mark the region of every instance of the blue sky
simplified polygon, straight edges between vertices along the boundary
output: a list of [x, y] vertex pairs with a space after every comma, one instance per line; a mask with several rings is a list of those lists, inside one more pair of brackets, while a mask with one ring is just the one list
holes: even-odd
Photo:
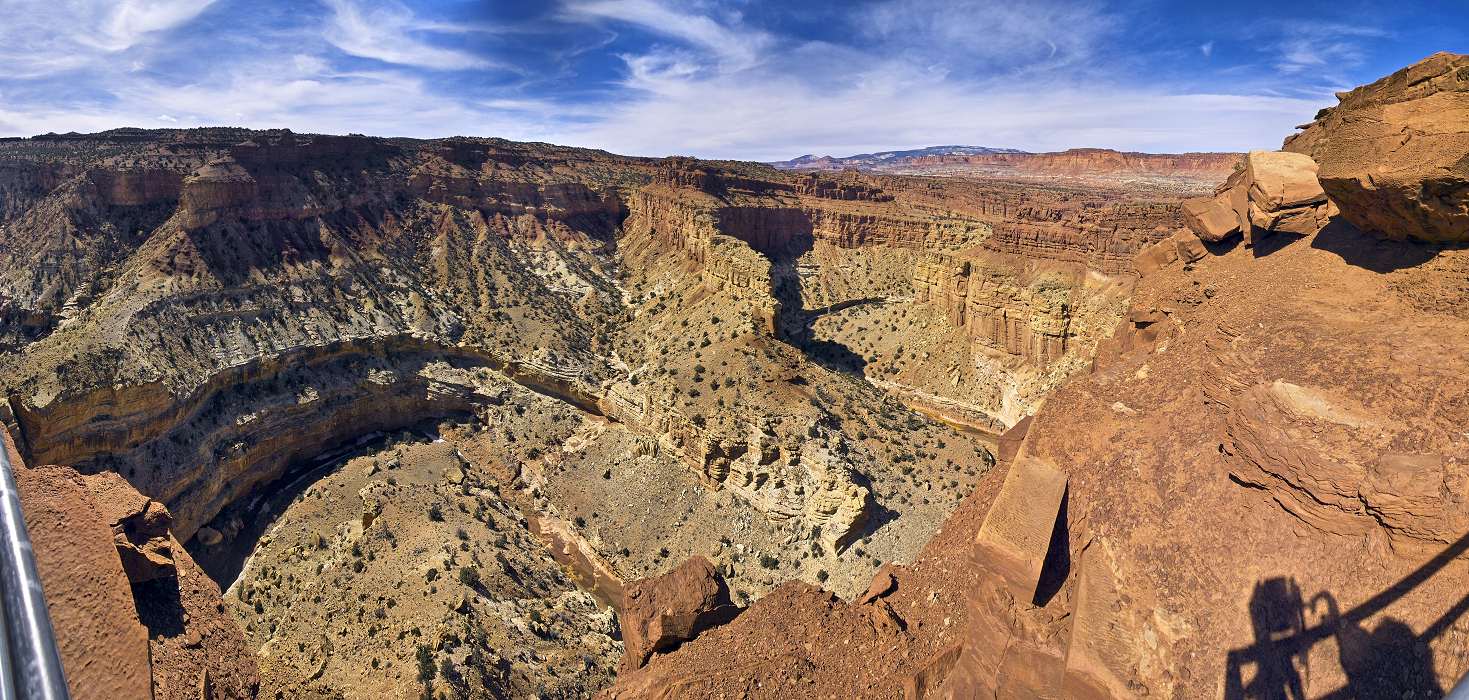
[[322, 132], [431, 137], [464, 134], [565, 143], [639, 155], [686, 155], [768, 160], [810, 153], [832, 155], [950, 143], [1051, 150], [1084, 145], [1150, 151], [1271, 149], [1341, 90], [1368, 82], [1438, 50], [1469, 51], [1469, 0], [1165, 2], [1161, 0], [546, 0], [0, 0], [0, 136], [113, 128], [230, 125]]

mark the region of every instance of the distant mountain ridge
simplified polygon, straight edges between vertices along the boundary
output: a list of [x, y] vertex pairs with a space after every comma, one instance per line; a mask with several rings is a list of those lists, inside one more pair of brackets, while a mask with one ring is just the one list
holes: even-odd
[[1026, 154], [1027, 152], [1018, 149], [960, 145], [943, 145], [912, 149], [859, 154], [843, 157], [836, 157], [828, 155], [818, 156], [811, 154], [804, 155], [788, 160], [768, 163], [774, 167], [781, 169], [828, 169], [859, 168], [891, 164], [922, 157], [989, 155], [998, 154]]
[[1063, 151], [1036, 153], [1015, 149], [966, 146], [935, 146], [926, 148], [855, 155], [843, 158], [809, 155], [770, 164], [778, 169], [828, 171], [852, 169], [880, 173], [981, 178], [1044, 179], [1049, 180], [1062, 179], [1099, 185], [1133, 186], [1143, 184], [1179, 192], [1204, 191], [1229, 175], [1240, 161], [1239, 153], [1200, 152], [1175, 154], [1127, 152], [1101, 148], [1074, 148]]

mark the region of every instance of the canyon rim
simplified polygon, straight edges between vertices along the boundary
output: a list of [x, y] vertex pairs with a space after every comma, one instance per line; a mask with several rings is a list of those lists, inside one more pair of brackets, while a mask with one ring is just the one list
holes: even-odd
[[[1469, 432], [1469, 55], [1418, 51], [1413, 62], [1339, 92], [1308, 121], [1255, 148], [1148, 152], [1102, 144], [945, 146], [772, 160], [618, 155], [610, 150], [481, 136], [411, 138], [228, 126], [107, 128], [0, 138], [0, 429], [25, 527], [0, 533], [30, 543], [67, 696], [78, 698], [1443, 698], [1469, 673]], [[489, 70], [458, 44], [423, 42], [511, 30], [417, 20], [407, 5], [337, 3], [331, 44], [352, 57], [390, 64], [462, 60], [456, 71]], [[25, 692], [30, 635], [7, 623], [4, 672]], [[672, 36], [707, 50], [730, 14]], [[405, 31], [394, 50], [351, 42], [351, 31]], [[593, 24], [603, 5], [571, 2], [557, 21]], [[205, 2], [183, 24], [220, 13]], [[748, 58], [725, 48], [721, 70]]]

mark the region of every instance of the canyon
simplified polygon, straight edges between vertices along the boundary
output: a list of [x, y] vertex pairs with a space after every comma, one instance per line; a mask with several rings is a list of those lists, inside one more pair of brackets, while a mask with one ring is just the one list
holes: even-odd
[[[48, 593], [76, 697], [291, 697], [1200, 696], [1300, 683], [1314, 694], [1379, 687], [1447, 688], [1466, 670], [1452, 577], [1414, 573], [1462, 542], [1463, 368], [1469, 58], [1442, 53], [1342, 97], [1275, 152], [1163, 155], [1081, 149], [1057, 153], [917, 153], [870, 166], [806, 160], [798, 171], [745, 162], [645, 157], [489, 138], [397, 139], [221, 128], [115, 131], [0, 140], [0, 419], [9, 435]], [[120, 661], [109, 676], [73, 640], [104, 637]]]
[[[1181, 225], [1178, 204], [1167, 195], [884, 176], [788, 174], [753, 164], [620, 157], [593, 151], [483, 139], [417, 141], [208, 129], [41, 137], [4, 143], [10, 215], [0, 234], [13, 255], [0, 273], [7, 327], [4, 419], [26, 463], [67, 465], [85, 476], [117, 475], [169, 514], [168, 530], [220, 589], [260, 659], [260, 694], [412, 693], [417, 686], [585, 695], [610, 681], [622, 646], [611, 617], [625, 583], [660, 573], [693, 554], [707, 556], [741, 607], [792, 577], [855, 596], [882, 562], [909, 559], [991, 464], [993, 439], [1047, 389], [1078, 368], [1123, 309], [1134, 251]], [[934, 261], [987, 273], [933, 280]], [[432, 678], [417, 671], [419, 646], [433, 651]], [[378, 681], [355, 684], [369, 660]]]

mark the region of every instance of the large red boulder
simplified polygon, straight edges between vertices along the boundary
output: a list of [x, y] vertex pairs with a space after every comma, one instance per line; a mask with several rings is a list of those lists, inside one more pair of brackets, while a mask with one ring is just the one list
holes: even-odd
[[1285, 232], [1306, 235], [1313, 234], [1323, 228], [1336, 211], [1317, 179], [1317, 165], [1308, 154], [1280, 151], [1252, 151], [1245, 158], [1242, 169], [1235, 172], [1212, 195], [1185, 200], [1182, 204], [1185, 223], [1199, 239], [1211, 242], [1222, 241], [1242, 231], [1250, 242], [1258, 235], [1273, 232]]
[[703, 630], [730, 620], [740, 610], [730, 601], [728, 589], [710, 561], [702, 556], [695, 556], [664, 575], [635, 582], [626, 589], [620, 614], [624, 648], [621, 673], [642, 668], [655, 652], [668, 651], [693, 638]]
[[1396, 239], [1413, 238], [1432, 241], [1469, 241], [1469, 55], [1438, 53], [1373, 83], [1338, 95], [1339, 105], [1319, 112], [1316, 120], [1285, 141], [1284, 149], [1311, 156], [1320, 166], [1319, 181], [1344, 218], [1361, 229]]

